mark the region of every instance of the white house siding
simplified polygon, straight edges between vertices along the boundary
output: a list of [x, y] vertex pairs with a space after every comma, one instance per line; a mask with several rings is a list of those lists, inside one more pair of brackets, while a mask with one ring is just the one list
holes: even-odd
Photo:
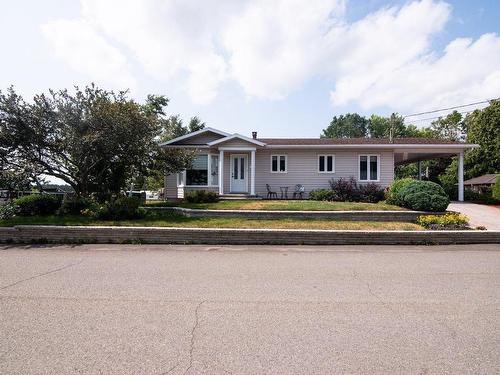
[[[289, 192], [293, 193], [293, 189], [296, 184], [300, 184], [304, 185], [306, 191], [306, 195], [312, 190], [329, 187], [329, 183], [330, 179], [349, 178], [353, 176], [357, 181], [358, 177], [358, 156], [361, 154], [375, 154], [380, 155], [380, 182], [375, 182], [383, 187], [388, 186], [393, 181], [394, 171], [393, 153], [392, 150], [383, 150], [342, 151], [333, 149], [315, 149], [311, 150], [283, 149], [268, 149], [264, 150], [259, 150], [256, 155], [256, 180], [255, 184], [256, 194], [264, 197], [267, 195], [266, 184], [270, 184], [273, 190], [279, 192], [279, 186], [289, 186]], [[335, 155], [335, 173], [318, 173], [318, 155], [331, 154]], [[287, 173], [271, 173], [271, 154], [287, 155]]]
[[[311, 190], [329, 187], [329, 182], [332, 178], [336, 179], [353, 177], [358, 180], [358, 162], [360, 154], [373, 154], [380, 155], [380, 181], [375, 182], [383, 187], [390, 185], [394, 177], [394, 162], [392, 150], [353, 150], [347, 151], [335, 149], [305, 149], [301, 150], [295, 149], [265, 149], [257, 148], [256, 155], [255, 190], [257, 195], [265, 197], [267, 195], [266, 184], [270, 184], [274, 191], [280, 192], [279, 186], [289, 186], [289, 197], [292, 196], [294, 185], [299, 184], [305, 185], [306, 197]], [[247, 175], [248, 191], [250, 193], [250, 151], [224, 151], [224, 193], [230, 193], [230, 179], [231, 173], [230, 154], [246, 154], [248, 161]], [[331, 154], [335, 155], [335, 173], [318, 173], [318, 155], [324, 155]], [[271, 154], [288, 155], [287, 173], [271, 173]], [[176, 175], [168, 175], [167, 180], [167, 198], [178, 198]], [[186, 191], [199, 189], [219, 191], [217, 187], [203, 187], [197, 188], [191, 187], [184, 190]], [[210, 151], [214, 154], [219, 152], [215, 150]]]

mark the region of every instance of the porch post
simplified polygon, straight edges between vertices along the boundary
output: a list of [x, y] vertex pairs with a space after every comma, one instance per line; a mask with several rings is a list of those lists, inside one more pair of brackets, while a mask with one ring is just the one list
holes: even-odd
[[417, 162], [418, 168], [418, 180], [421, 180], [422, 176], [422, 164], [420, 160]]
[[250, 193], [253, 197], [255, 194], [255, 150], [252, 150], [251, 153], [251, 180]]
[[224, 162], [224, 152], [225, 151], [221, 150], [219, 152], [219, 164], [218, 179], [219, 191], [219, 195], [223, 195], [224, 194], [223, 183], [223, 176], [224, 166], [223, 168]]
[[465, 152], [461, 151], [458, 156], [459, 156], [458, 163], [458, 200], [461, 202], [465, 201], [464, 200], [464, 153]]

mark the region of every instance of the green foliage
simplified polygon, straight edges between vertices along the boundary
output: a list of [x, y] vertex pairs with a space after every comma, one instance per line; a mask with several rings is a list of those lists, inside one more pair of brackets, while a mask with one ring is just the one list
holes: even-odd
[[459, 112], [454, 111], [445, 117], [441, 117], [431, 123], [430, 129], [432, 133], [434, 138], [445, 139], [453, 141], [458, 141], [463, 139], [465, 135], [464, 131], [465, 129], [465, 125], [462, 116]]
[[59, 215], [80, 215], [82, 211], [88, 209], [92, 209], [96, 204], [91, 198], [79, 196], [66, 196], [63, 200], [62, 204], [58, 211]]
[[58, 198], [51, 195], [43, 194], [38, 195], [32, 194], [34, 195], [27, 195], [14, 200], [14, 204], [18, 207], [17, 213], [21, 216], [52, 215], [57, 211], [61, 204], [60, 200]]
[[98, 219], [107, 220], [122, 220], [139, 219], [145, 217], [145, 211], [140, 206], [142, 202], [140, 198], [136, 197], [119, 196], [110, 200], [103, 205], [99, 206], [92, 216]]
[[424, 181], [414, 180], [398, 190], [397, 199], [400, 203], [402, 200], [402, 206], [413, 210], [417, 210], [438, 212], [445, 211], [449, 203], [449, 199], [442, 187], [435, 183], [428, 181]]
[[403, 179], [398, 179], [393, 181], [386, 195], [386, 203], [401, 206], [403, 206], [403, 197], [399, 196], [400, 191], [415, 180], [411, 178], [401, 178]]
[[10, 203], [1, 204], [0, 207], [0, 220], [5, 220], [10, 219], [14, 217], [18, 214], [19, 207], [15, 204], [12, 202], [8, 202]]
[[417, 220], [417, 224], [421, 225], [426, 228], [438, 229], [436, 226], [444, 228], [452, 226], [459, 226], [468, 224], [469, 220], [466, 216], [458, 213], [453, 212], [449, 212], [444, 215], [420, 215]]
[[201, 190], [193, 190], [195, 191], [190, 191], [186, 193], [184, 199], [186, 202], [193, 203], [213, 203], [218, 201], [219, 197], [217, 193], [213, 191]]
[[311, 200], [320, 201], [334, 201], [338, 200], [338, 198], [334, 192], [330, 189], [316, 189], [318, 190], [314, 190], [310, 191], [309, 195], [309, 199]]
[[367, 133], [369, 122], [366, 118], [356, 113], [348, 113], [345, 115], [335, 116], [332, 120], [327, 128], [323, 130], [323, 135], [322, 133], [321, 138], [346, 138], [365, 137]]
[[500, 199], [497, 199], [493, 197], [492, 192], [479, 193], [468, 189], [467, 188], [464, 192], [464, 200], [467, 201], [490, 205], [500, 205]]
[[495, 199], [500, 200], [500, 176], [497, 176], [496, 181], [493, 187], [492, 192], [492, 197]]

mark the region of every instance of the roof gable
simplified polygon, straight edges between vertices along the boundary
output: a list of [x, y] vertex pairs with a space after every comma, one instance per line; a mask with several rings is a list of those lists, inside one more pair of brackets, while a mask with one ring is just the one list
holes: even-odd
[[208, 127], [176, 138], [175, 138], [165, 142], [161, 143], [160, 146], [175, 145], [206, 145], [211, 142], [221, 138], [225, 138], [231, 134], [212, 128]]
[[243, 141], [244, 143], [248, 143], [253, 145], [264, 146], [265, 146], [265, 143], [256, 139], [251, 138], [238, 134], [234, 134], [229, 136], [215, 140], [207, 144], [210, 146], [219, 145], [221, 144], [233, 141]]

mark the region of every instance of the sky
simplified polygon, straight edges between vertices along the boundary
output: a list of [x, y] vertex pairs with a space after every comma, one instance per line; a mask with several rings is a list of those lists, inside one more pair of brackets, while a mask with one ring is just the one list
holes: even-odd
[[[168, 114], [180, 114], [185, 121], [197, 115], [209, 126], [233, 133], [249, 135], [256, 130], [260, 137], [318, 137], [334, 116], [351, 112], [385, 115], [395, 112], [405, 115], [500, 97], [500, 1], [491, 0], [461, 1], [298, 0], [0, 0], [0, 91], [11, 85], [28, 100], [35, 94], [94, 82], [102, 88], [116, 90], [130, 90], [130, 96], [142, 102], [148, 94], [161, 94], [170, 98]], [[416, 121], [417, 126], [427, 125], [428, 121]]]

